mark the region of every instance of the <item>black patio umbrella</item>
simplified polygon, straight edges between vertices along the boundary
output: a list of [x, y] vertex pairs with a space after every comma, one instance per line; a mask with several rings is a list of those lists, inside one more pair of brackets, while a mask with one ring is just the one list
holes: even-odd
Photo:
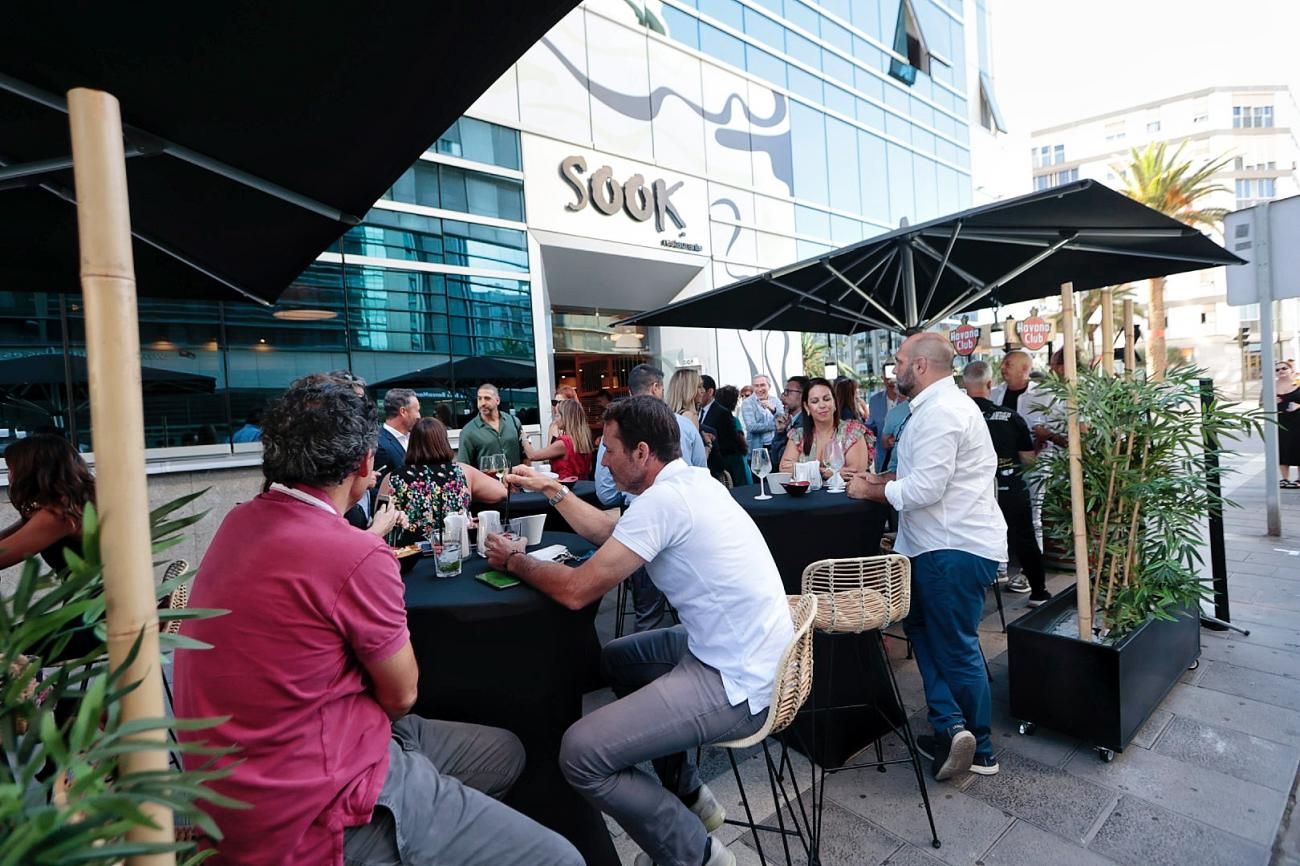
[[398, 375], [372, 384], [373, 389], [407, 388], [414, 389], [450, 386], [475, 387], [485, 383], [490, 383], [502, 388], [521, 387], [535, 387], [537, 378], [536, 369], [533, 365], [489, 357], [467, 357]]
[[5, 10], [5, 48], [0, 58], [0, 291], [79, 292], [77, 232], [65, 91], [77, 86], [109, 92], [120, 101], [125, 133], [136, 274], [139, 295], [273, 301], [324, 249], [364, 215], [374, 201], [528, 48], [571, 8], [577, 0], [481, 0], [475, 3], [401, 2], [370, 4], [233, 1], [199, 17], [175, 3], [24, 3]]
[[[71, 356], [65, 360], [64, 355], [45, 354], [0, 360], [0, 391], [10, 392], [21, 389], [42, 388], [62, 388], [69, 379], [76, 386], [85, 386], [89, 377], [88, 364], [83, 356]], [[141, 366], [142, 387], [145, 393], [214, 393], [216, 380], [209, 376], [146, 366]]]
[[1056, 292], [1062, 283], [1071, 282], [1078, 291], [1243, 261], [1196, 230], [1093, 181], [1086, 180], [998, 202], [897, 230], [623, 320], [623, 324], [782, 330], [848, 334], [870, 329], [905, 331], [923, 329], [963, 311], [1039, 298]]

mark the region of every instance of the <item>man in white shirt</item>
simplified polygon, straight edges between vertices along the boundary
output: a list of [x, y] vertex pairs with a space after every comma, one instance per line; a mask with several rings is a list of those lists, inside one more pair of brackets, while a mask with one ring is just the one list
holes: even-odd
[[995, 580], [998, 563], [1007, 559], [1006, 525], [996, 500], [997, 458], [985, 420], [978, 407], [957, 388], [952, 375], [953, 350], [950, 341], [939, 333], [923, 333], [910, 336], [897, 352], [897, 389], [910, 400], [911, 413], [899, 434], [897, 476], [861, 473], [851, 481], [850, 496], [891, 503], [901, 514], [894, 550], [912, 560], [912, 607], [904, 624], [922, 675], [934, 737], [927, 739], [935, 778], [942, 781], [968, 771], [990, 776], [998, 771], [991, 740], [991, 696], [978, 635], [987, 587]]
[[[614, 818], [644, 850], [637, 866], [732, 866], [736, 857], [708, 833], [722, 824], [725, 813], [700, 779], [690, 753], [699, 745], [748, 736], [763, 726], [782, 653], [794, 634], [781, 576], [757, 527], [724, 487], [716, 483], [706, 470], [688, 466], [680, 458], [679, 429], [666, 403], [647, 395], [612, 403], [605, 413], [605, 461], [620, 489], [637, 496], [620, 518], [586, 504], [557, 482], [518, 467], [505, 481], [544, 494], [577, 532], [601, 547], [577, 569], [510, 552], [499, 535], [486, 539], [490, 564], [516, 575], [570, 608], [579, 609], [597, 600], [642, 565], [679, 613], [681, 625], [625, 636], [603, 647], [601, 668], [619, 699], [581, 719], [565, 733], [559, 761], [566, 778], [585, 798]], [[659, 781], [636, 767], [642, 761], [652, 761]]]
[[740, 408], [742, 419], [747, 435], [750, 451], [770, 446], [777, 428], [777, 417], [783, 414], [782, 402], [776, 396], [769, 393], [770, 387], [768, 376], [759, 373], [752, 378], [753, 393], [743, 401]]
[[1028, 352], [1016, 348], [1005, 355], [1000, 368], [1003, 382], [993, 388], [988, 399], [996, 405], [1018, 412], [1025, 420], [1031, 430], [1044, 423], [1045, 419], [1039, 404], [1045, 398], [1037, 392], [1037, 383], [1031, 380], [1032, 359]]

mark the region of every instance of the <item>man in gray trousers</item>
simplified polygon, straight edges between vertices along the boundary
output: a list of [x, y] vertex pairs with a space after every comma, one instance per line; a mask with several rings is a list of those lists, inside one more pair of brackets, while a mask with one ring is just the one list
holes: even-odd
[[[500, 535], [487, 538], [488, 562], [515, 575], [572, 609], [585, 608], [641, 566], [678, 612], [681, 625], [626, 636], [607, 644], [602, 653], [602, 668], [618, 699], [576, 722], [565, 735], [559, 760], [567, 780], [588, 800], [615, 819], [643, 849], [636, 866], [733, 866], [735, 855], [708, 835], [724, 821], [725, 813], [700, 778], [689, 754], [697, 746], [749, 736], [763, 725], [782, 653], [794, 635], [788, 605], [778, 570], [756, 525], [706, 469], [690, 467], [681, 458], [676, 418], [661, 400], [642, 395], [612, 404], [605, 413], [603, 461], [620, 489], [637, 496], [618, 519], [570, 495], [567, 487], [519, 466], [505, 481], [544, 494], [577, 532], [601, 547], [577, 569], [511, 552]], [[658, 781], [636, 767], [652, 760]]]

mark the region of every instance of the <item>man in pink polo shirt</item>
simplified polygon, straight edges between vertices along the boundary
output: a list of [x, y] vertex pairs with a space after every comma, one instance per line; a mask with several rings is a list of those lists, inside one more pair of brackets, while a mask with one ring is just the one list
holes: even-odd
[[[220, 761], [234, 771], [211, 788], [252, 808], [239, 810], [211, 804], [206, 807], [223, 832], [218, 861], [234, 864], [502, 864], [581, 864], [581, 857], [564, 839], [494, 800], [507, 792], [524, 766], [520, 741], [507, 731], [407, 716], [417, 696], [418, 670], [407, 631], [403, 585], [396, 561], [381, 538], [350, 526], [342, 516], [370, 487], [378, 423], [375, 405], [346, 383], [314, 376], [292, 386], [267, 412], [263, 429], [265, 492], [229, 512], [200, 567], [189, 603], [194, 607], [228, 609], [226, 616], [185, 623], [183, 633], [213, 646], [207, 651], [178, 651], [175, 670], [175, 707], [178, 717], [230, 716], [215, 728], [179, 736], [239, 749]], [[192, 767], [203, 763], [202, 756], [186, 756]]]

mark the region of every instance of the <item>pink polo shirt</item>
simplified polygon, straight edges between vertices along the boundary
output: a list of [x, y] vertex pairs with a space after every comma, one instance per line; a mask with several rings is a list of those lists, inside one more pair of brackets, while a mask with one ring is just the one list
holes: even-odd
[[[372, 697], [363, 666], [390, 659], [409, 639], [398, 564], [381, 538], [354, 528], [337, 514], [273, 490], [231, 510], [216, 533], [194, 581], [190, 607], [228, 609], [229, 615], [184, 623], [182, 634], [212, 644], [212, 650], [178, 650], [174, 674], [177, 717], [231, 716], [216, 728], [180, 733], [181, 738], [240, 748], [222, 764], [241, 762], [228, 777], [209, 783], [215, 791], [252, 806], [235, 811], [203, 803], [225, 835], [213, 864], [342, 864], [342, 830], [368, 822], [385, 778], [391, 726], [385, 712]], [[207, 758], [193, 755], [185, 760], [188, 768], [198, 768]], [[300, 486], [297, 490], [324, 499], [323, 492]]]

